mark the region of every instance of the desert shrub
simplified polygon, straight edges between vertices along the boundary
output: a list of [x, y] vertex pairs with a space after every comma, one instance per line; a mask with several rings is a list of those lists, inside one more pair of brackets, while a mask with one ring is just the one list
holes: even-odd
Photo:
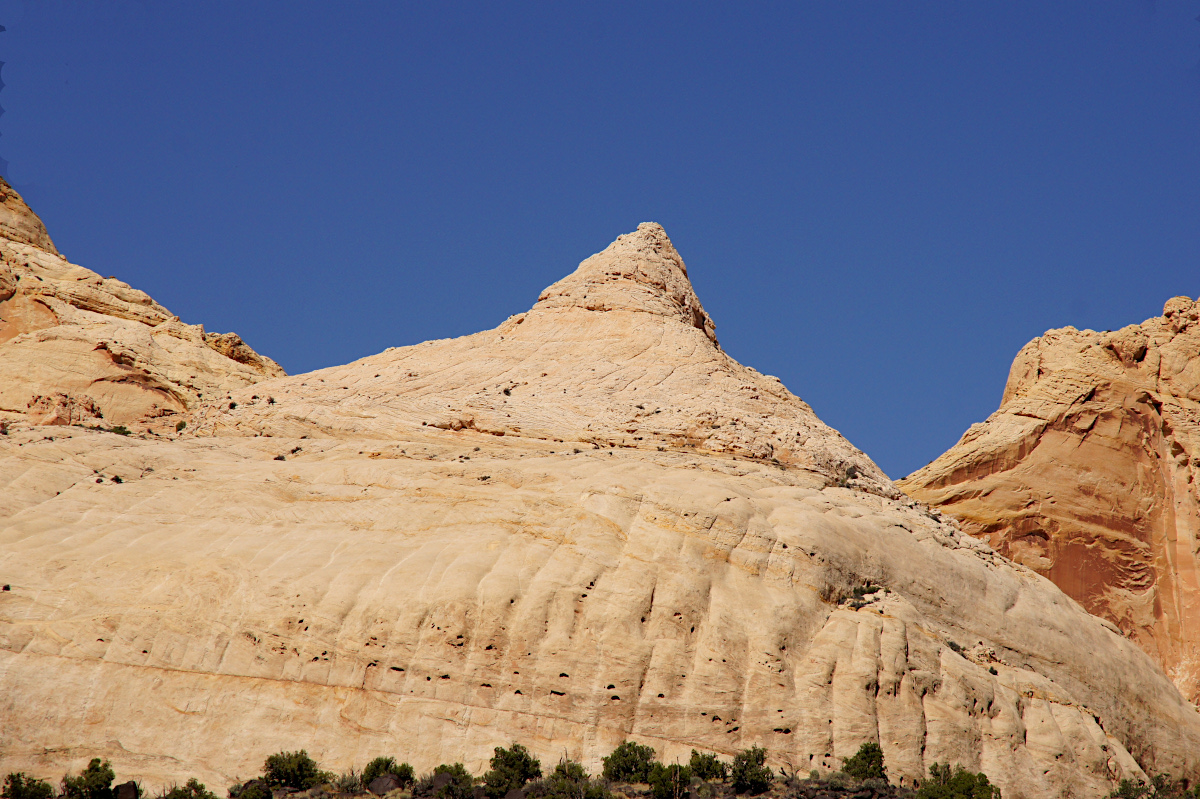
[[108, 761], [94, 758], [78, 777], [64, 776], [62, 783], [62, 794], [65, 799], [113, 799], [113, 792], [111, 785], [115, 775]]
[[629, 741], [625, 741], [608, 756], [602, 759], [603, 765], [603, 777], [610, 781], [634, 783], [643, 783], [648, 781], [650, 769], [655, 757], [654, 748]]
[[397, 764], [393, 757], [380, 757], [373, 759], [363, 770], [361, 780], [363, 787], [367, 786], [376, 778], [386, 773], [396, 776], [401, 786], [406, 787], [414, 783], [414, 772], [412, 766], [407, 763]]
[[1151, 790], [1150, 786], [1140, 780], [1136, 781], [1128, 779], [1124, 779], [1119, 782], [1119, 787], [1109, 794], [1110, 799], [1143, 799], [1143, 797], [1148, 797]]
[[170, 789], [165, 790], [159, 795], [158, 799], [218, 799], [213, 793], [207, 790], [205, 785], [200, 783], [195, 778], [191, 778], [184, 786], [173, 785]]
[[928, 779], [922, 782], [914, 799], [1000, 799], [1000, 792], [998, 788], [991, 785], [986, 775], [967, 771], [958, 765], [952, 770], [949, 764], [939, 764], [935, 763], [930, 766]]
[[1186, 780], [1176, 780], [1166, 774], [1159, 774], [1152, 777], [1149, 784], [1139, 780], [1124, 779], [1119, 783], [1119, 787], [1109, 794], [1110, 799], [1196, 799], [1200, 794], [1200, 784], [1189, 787]]
[[859, 780], [876, 779], [886, 779], [886, 770], [884, 766], [883, 755], [881, 748], [878, 743], [868, 742], [861, 745], [857, 753], [850, 758], [845, 758], [842, 771]]
[[22, 772], [8, 774], [4, 781], [4, 786], [1, 795], [4, 799], [51, 799], [54, 794], [53, 787], [47, 782], [27, 775]]
[[1189, 791], [1188, 780], [1176, 780], [1165, 774], [1159, 774], [1152, 777], [1152, 783], [1154, 790], [1153, 796], [1157, 799], [1196, 799], [1200, 794], [1200, 784], [1194, 785]]
[[736, 754], [731, 769], [733, 788], [736, 793], [756, 795], [764, 792], [769, 789], [772, 777], [771, 770], [764, 765], [766, 752], [763, 748], [756, 746]]
[[482, 778], [486, 795], [491, 799], [502, 799], [510, 790], [522, 788], [529, 781], [541, 778], [542, 774], [540, 763], [537, 758], [533, 757], [525, 747], [515, 742], [509, 750], [497, 746], [494, 750], [494, 755], [490, 762], [490, 769]]
[[717, 758], [715, 754], [707, 753], [701, 753], [693, 748], [688, 766], [693, 776], [704, 781], [715, 781], [727, 779], [728, 774], [728, 768], [726, 764]]
[[294, 752], [280, 752], [268, 757], [264, 765], [263, 777], [268, 786], [292, 788], [298, 790], [306, 790], [326, 781], [328, 776], [320, 770], [317, 763], [307, 753], [305, 749]]
[[345, 793], [356, 793], [362, 791], [364, 787], [361, 774], [352, 768], [350, 770], [339, 775], [331, 782], [338, 792]]
[[107, 429], [109, 432], [124, 436], [128, 436], [131, 435], [131, 431], [123, 425], [118, 425]]
[[443, 764], [435, 767], [434, 772], [418, 781], [414, 786], [412, 793], [413, 799], [423, 799], [429, 797], [433, 799], [472, 799], [474, 780], [461, 763], [455, 763], [451, 765]]
[[612, 795], [603, 781], [591, 778], [580, 763], [563, 758], [547, 778], [531, 782], [526, 790], [527, 799], [612, 799]]
[[653, 799], [683, 799], [688, 792], [692, 775], [689, 768], [678, 764], [664, 765], [660, 763], [653, 763], [648, 776], [648, 781]]
[[177, 422], [175, 428], [176, 432], [180, 432], [187, 427], [187, 421], [182, 421]]

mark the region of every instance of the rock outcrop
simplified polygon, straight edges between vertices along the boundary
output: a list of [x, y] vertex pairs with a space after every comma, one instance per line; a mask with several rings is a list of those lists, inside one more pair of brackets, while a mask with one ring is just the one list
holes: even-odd
[[736, 363], [722, 351], [673, 245], [658, 225], [642, 225], [542, 294], [533, 309], [481, 334], [387, 351], [349, 365], [257, 383], [199, 405], [178, 437], [118, 436], [78, 427], [46, 429], [20, 419], [0, 439], [0, 577], [12, 587], [0, 600], [0, 767], [54, 776], [100, 755], [149, 786], [193, 774], [214, 785], [253, 775], [270, 752], [304, 747], [328, 768], [347, 769], [380, 754], [401, 755], [420, 770], [458, 759], [478, 773], [495, 746], [521, 741], [544, 759], [579, 757], [591, 767], [626, 737], [652, 744], [663, 758], [764, 745], [774, 766], [831, 771], [867, 741], [879, 742], [892, 779], [918, 779], [935, 760], [985, 771], [1011, 797], [1104, 796], [1117, 778], [1161, 772], [1200, 777], [1200, 716], [1143, 651], [1048, 582], [899, 493], [877, 467], [775, 380]]
[[984, 422], [971, 427], [955, 447], [899, 484], [907, 493], [961, 519], [964, 530], [982, 538], [1002, 554], [1046, 576], [1093, 613], [1111, 621], [1149, 653], [1193, 702], [1200, 698], [1200, 435], [1200, 306], [1185, 296], [1167, 301], [1163, 316], [1113, 332], [1053, 330], [1025, 346], [1014, 361], [1000, 408]]
[[[76, 419], [162, 432], [172, 428], [179, 414], [196, 407], [203, 397], [223, 397], [228, 391], [285, 373], [274, 362], [255, 353], [235, 334], [207, 334], [201, 325], [186, 325], [146, 294], [115, 278], [104, 278], [59, 256], [42, 223], [7, 183], [0, 179], [0, 338], [0, 421], [31, 418], [46, 424], [74, 424]], [[91, 410], [81, 415], [74, 410], [46, 413], [47, 404]]]

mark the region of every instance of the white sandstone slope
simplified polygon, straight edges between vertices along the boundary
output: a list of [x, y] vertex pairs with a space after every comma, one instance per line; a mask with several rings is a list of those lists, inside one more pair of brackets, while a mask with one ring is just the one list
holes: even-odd
[[185, 324], [143, 292], [115, 278], [102, 278], [91, 270], [69, 263], [57, 252], [42, 223], [12, 188], [0, 177], [0, 423], [23, 418], [45, 425], [89, 424], [95, 426], [119, 425], [159, 432], [173, 429], [179, 414], [195, 406], [206, 395], [211, 397], [285, 372], [272, 361], [257, 354], [235, 334], [205, 333], [203, 326]]
[[[1142, 651], [1034, 572], [1010, 562], [897, 491], [877, 467], [775, 380], [736, 363], [722, 352], [672, 244], [658, 225], [642, 225], [545, 291], [534, 308], [483, 334], [390, 350], [343, 367], [260, 382], [201, 406], [174, 440], [15, 424], [0, 442], [0, 576], [13, 590], [0, 594], [0, 770], [22, 769], [53, 777], [98, 755], [150, 786], [195, 775], [216, 786], [255, 774], [268, 753], [304, 747], [332, 770], [359, 766], [378, 753], [400, 756], [421, 770], [456, 759], [479, 772], [494, 746], [520, 740], [545, 760], [568, 754], [592, 766], [626, 736], [649, 743], [670, 760], [695, 748], [725, 753], [763, 744], [775, 765], [833, 770], [866, 740], [880, 743], [892, 779], [912, 780], [938, 760], [986, 771], [1009, 797], [1100, 796], [1119, 778], [1161, 772], [1200, 777], [1200, 716]], [[854, 588], [881, 587], [856, 601]]]
[[207, 406], [194, 429], [199, 432], [390, 437], [413, 424], [592, 446], [650, 449], [683, 447], [692, 452], [763, 459], [807, 470], [891, 496], [900, 496], [876, 465], [823, 422], [778, 380], [737, 363], [718, 347], [712, 322], [694, 294], [683, 263], [661, 226], [648, 222], [582, 263], [574, 273], [546, 289], [530, 311], [512, 317], [493, 331], [388, 351], [353, 363], [279, 381], [233, 394], [235, 410], [226, 403]]

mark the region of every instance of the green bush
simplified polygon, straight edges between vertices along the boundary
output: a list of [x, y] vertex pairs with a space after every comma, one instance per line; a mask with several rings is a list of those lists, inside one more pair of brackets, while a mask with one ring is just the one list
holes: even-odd
[[660, 763], [653, 763], [648, 776], [648, 781], [653, 799], [683, 799], [688, 792], [692, 775], [689, 768], [678, 764], [664, 765]]
[[1124, 779], [1119, 782], [1119, 787], [1109, 794], [1110, 799], [1142, 799], [1150, 796], [1151, 786], [1139, 780], [1135, 781], [1128, 779]]
[[362, 784], [365, 788], [376, 778], [386, 773], [390, 773], [397, 777], [401, 787], [406, 787], [414, 783], [414, 772], [412, 766], [407, 763], [397, 764], [394, 758], [381, 756], [374, 759], [364, 768], [361, 779]]
[[172, 785], [171, 789], [165, 789], [156, 799], [218, 799], [213, 793], [207, 790], [205, 785], [200, 783], [195, 778], [191, 778], [184, 786]]
[[1150, 785], [1140, 780], [1136, 781], [1128, 779], [1121, 780], [1118, 788], [1109, 794], [1110, 799], [1196, 799], [1200, 794], [1200, 784], [1188, 788], [1184, 781], [1174, 779], [1166, 774], [1159, 774], [1152, 777]]
[[5, 799], [51, 799], [54, 795], [53, 787], [46, 781], [28, 776], [21, 772], [7, 774], [4, 783], [3, 791], [0, 795]]
[[884, 766], [883, 755], [881, 748], [878, 743], [868, 742], [861, 745], [859, 750], [853, 757], [845, 759], [842, 771], [859, 780], [876, 779], [886, 779], [886, 770]]
[[1000, 799], [1000, 790], [990, 784], [986, 775], [967, 771], [958, 765], [952, 770], [949, 764], [939, 764], [935, 763], [930, 766], [928, 779], [922, 782], [914, 799]]
[[688, 766], [693, 776], [704, 781], [716, 781], [725, 780], [728, 775], [728, 767], [723, 761], [719, 760], [715, 754], [707, 753], [701, 753], [693, 748]]
[[317, 763], [307, 754], [306, 749], [294, 752], [282, 752], [269, 756], [265, 762], [263, 776], [268, 786], [292, 788], [298, 790], [306, 790], [327, 780], [328, 776], [320, 770]]
[[64, 776], [62, 783], [62, 794], [65, 799], [112, 799], [114, 791], [110, 787], [115, 775], [108, 761], [95, 758], [90, 761], [87, 768], [77, 777]]
[[655, 753], [653, 748], [626, 740], [608, 756], [602, 759], [604, 779], [615, 782], [644, 783], [648, 781], [651, 766], [654, 761]]
[[472, 799], [474, 780], [460, 762], [451, 765], [443, 764], [435, 767], [433, 774], [426, 776], [416, 783], [412, 793], [413, 799]]
[[562, 759], [551, 774], [544, 779], [531, 782], [526, 791], [527, 799], [612, 799], [612, 795], [603, 781], [590, 778], [581, 764], [567, 759]]
[[736, 793], [756, 795], [764, 792], [769, 789], [772, 777], [772, 771], [764, 765], [765, 761], [766, 749], [756, 746], [738, 753], [735, 757], [731, 769], [733, 788]]
[[497, 746], [494, 750], [494, 755], [490, 762], [490, 769], [482, 778], [486, 794], [489, 799], [502, 799], [510, 790], [522, 788], [529, 781], [541, 778], [542, 774], [539, 760], [532, 756], [526, 748], [515, 742], [509, 750]]

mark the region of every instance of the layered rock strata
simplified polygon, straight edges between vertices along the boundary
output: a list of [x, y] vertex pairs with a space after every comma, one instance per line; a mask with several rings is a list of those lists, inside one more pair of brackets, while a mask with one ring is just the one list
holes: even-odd
[[892, 779], [918, 779], [935, 760], [985, 771], [1012, 797], [1104, 796], [1116, 779], [1161, 772], [1200, 777], [1200, 716], [1141, 649], [1044, 580], [898, 492], [877, 467], [774, 379], [734, 362], [721, 350], [674, 247], [658, 225], [642, 225], [542, 294], [534, 308], [483, 334], [387, 351], [347, 366], [261, 382], [199, 407], [175, 440], [15, 423], [0, 444], [0, 580], [13, 586], [0, 599], [0, 766], [54, 776], [99, 755], [151, 786], [192, 773], [217, 786], [253, 775], [270, 752], [303, 747], [333, 770], [360, 767], [374, 755], [394, 753], [422, 770], [456, 759], [479, 772], [495, 746], [521, 741], [546, 761], [568, 754], [592, 766], [626, 737], [652, 744], [668, 761], [698, 748], [728, 755], [749, 745], [765, 745], [774, 766], [834, 770], [866, 740], [880, 743]]
[[203, 398], [223, 397], [228, 391], [285, 373], [276, 363], [254, 352], [235, 334], [207, 334], [202, 326], [185, 324], [146, 294], [113, 277], [106, 278], [61, 258], [40, 220], [8, 185], [0, 178], [0, 327], [0, 422], [27, 418], [45, 424], [78, 424], [136, 426], [140, 430], [164, 431], [172, 427], [181, 413], [196, 407]]
[[953, 449], [900, 483], [906, 492], [961, 519], [963, 529], [988, 541], [1000, 553], [1046, 576], [1093, 613], [1113, 622], [1158, 661], [1188, 698], [1200, 701], [1200, 473], [1200, 306], [1185, 296], [1167, 301], [1163, 315], [1116, 331], [1053, 330], [1025, 345], [1014, 361], [1000, 408], [984, 422], [972, 426]]

